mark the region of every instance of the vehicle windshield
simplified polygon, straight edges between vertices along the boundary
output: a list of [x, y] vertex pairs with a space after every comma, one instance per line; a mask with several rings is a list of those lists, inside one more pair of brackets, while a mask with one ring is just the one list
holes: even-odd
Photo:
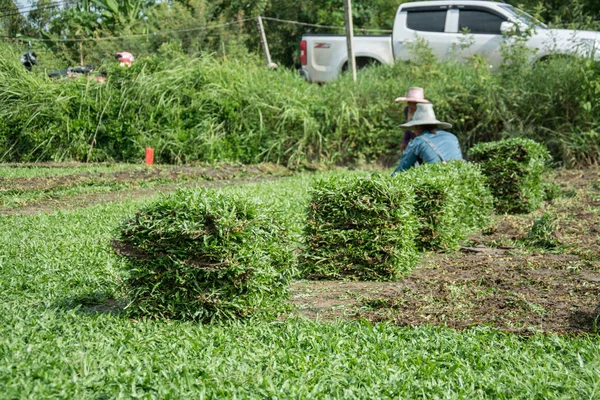
[[547, 28], [547, 26], [530, 15], [524, 11], [509, 5], [500, 5], [501, 8], [506, 11], [512, 16], [516, 19], [526, 24], [526, 25], [541, 28]]

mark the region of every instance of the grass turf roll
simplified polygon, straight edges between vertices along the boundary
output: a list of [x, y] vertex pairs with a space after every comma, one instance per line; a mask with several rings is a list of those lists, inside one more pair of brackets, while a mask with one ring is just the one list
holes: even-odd
[[409, 187], [397, 184], [392, 178], [375, 174], [371, 176], [358, 175], [338, 176], [315, 182], [312, 190], [305, 231], [305, 250], [301, 262], [304, 275], [313, 278], [376, 280], [392, 280], [411, 270], [416, 265], [417, 255], [414, 240], [416, 229], [416, 221], [413, 215], [413, 195]]
[[129, 310], [132, 314], [166, 318], [207, 321], [255, 316], [273, 317], [282, 310], [288, 293], [288, 282], [296, 272], [292, 248], [286, 240], [286, 234], [275, 221], [262, 213], [258, 205], [234, 196], [227, 196], [208, 189], [181, 190], [166, 196], [140, 210], [134, 217], [124, 222], [118, 236], [112, 243], [117, 253], [125, 258], [130, 274], [126, 282], [125, 289], [130, 298]]
[[544, 201], [545, 193], [541, 178], [551, 158], [545, 146], [532, 140], [523, 138], [513, 138], [494, 142], [476, 144], [468, 153], [470, 160], [479, 164], [483, 173], [486, 177], [494, 199], [494, 204], [497, 211], [510, 214], [527, 213], [538, 209]]
[[443, 250], [457, 247], [467, 234], [479, 228], [489, 225], [493, 199], [485, 183], [485, 179], [477, 165], [461, 161], [452, 161], [446, 164], [439, 163], [422, 165], [408, 170], [396, 177], [399, 184], [411, 187], [415, 195], [414, 212], [418, 222], [418, 230], [416, 238], [416, 245], [419, 250]]

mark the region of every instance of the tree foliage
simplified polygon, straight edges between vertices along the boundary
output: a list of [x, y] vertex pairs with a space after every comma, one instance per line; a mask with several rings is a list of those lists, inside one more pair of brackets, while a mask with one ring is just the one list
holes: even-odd
[[27, 28], [27, 23], [24, 17], [18, 13], [18, 8], [13, 0], [0, 0], [0, 33], [4, 36], [9, 37], [13, 37]]
[[[344, 27], [343, 0], [317, 0], [310, 2], [298, 2], [290, 0], [267, 1], [229, 0], [174, 0], [166, 2], [155, 2], [148, 0], [98, 0], [70, 1], [61, 7], [48, 7], [50, 0], [38, 0], [31, 5], [39, 7], [28, 14], [27, 18], [17, 13], [17, 8], [12, 0], [0, 0], [0, 7], [7, 16], [0, 20], [0, 26], [5, 36], [14, 37], [21, 35], [26, 37], [49, 39], [74, 38], [96, 38], [110, 36], [128, 36], [134, 39], [111, 41], [107, 45], [98, 42], [74, 43], [51, 42], [47, 47], [60, 57], [73, 61], [96, 62], [105, 57], [107, 49], [114, 51], [126, 49], [141, 55], [155, 52], [164, 42], [178, 42], [183, 50], [189, 54], [201, 52], [218, 53], [236, 52], [239, 46], [255, 52], [260, 46], [255, 22], [246, 20], [259, 15], [304, 23]], [[568, 2], [556, 0], [508, 0], [511, 4], [518, 6], [554, 26], [583, 29], [598, 28], [599, 24], [594, 18], [600, 11], [600, 4], [595, 0], [575, 0]], [[342, 34], [344, 29], [320, 28], [265, 20], [265, 27], [273, 59], [281, 65], [292, 66], [298, 59], [298, 44], [303, 33], [321, 33]], [[355, 28], [387, 30], [392, 29], [396, 10], [405, 0], [355, 0], [352, 5]], [[236, 25], [207, 30], [200, 29], [230, 21], [239, 21]], [[149, 37], [140, 36], [148, 33], [170, 31]]]

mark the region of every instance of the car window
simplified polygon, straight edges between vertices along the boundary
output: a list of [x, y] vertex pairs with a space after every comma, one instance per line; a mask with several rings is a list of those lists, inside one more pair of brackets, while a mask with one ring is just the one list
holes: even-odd
[[418, 31], [435, 32], [445, 32], [446, 10], [407, 10], [407, 27], [412, 30]]
[[461, 10], [459, 16], [459, 31], [466, 29], [468, 29], [470, 33], [477, 34], [502, 34], [500, 27], [501, 23], [506, 20], [495, 14], [489, 12], [476, 10]]
[[514, 17], [529, 26], [533, 26], [533, 27], [546, 29], [547, 26], [530, 15], [523, 11], [517, 8], [513, 7], [509, 5], [499, 5], [499, 7], [508, 12]]

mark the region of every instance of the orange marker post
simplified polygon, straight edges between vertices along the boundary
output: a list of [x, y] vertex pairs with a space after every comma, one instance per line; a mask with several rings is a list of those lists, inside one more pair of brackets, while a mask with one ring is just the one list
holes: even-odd
[[154, 149], [150, 147], [147, 147], [145, 150], [145, 163], [148, 165], [153, 165], [154, 159]]

